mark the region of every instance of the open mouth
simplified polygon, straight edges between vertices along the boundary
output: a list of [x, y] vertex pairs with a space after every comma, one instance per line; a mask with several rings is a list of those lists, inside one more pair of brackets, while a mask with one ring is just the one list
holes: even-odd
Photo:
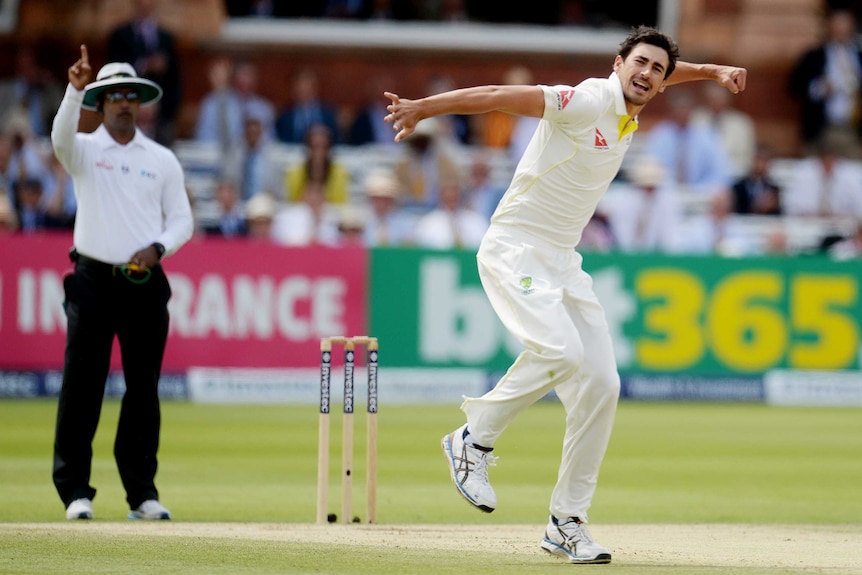
[[649, 93], [650, 87], [649, 83], [637, 80], [633, 80], [632, 84], [636, 91], [646, 94]]

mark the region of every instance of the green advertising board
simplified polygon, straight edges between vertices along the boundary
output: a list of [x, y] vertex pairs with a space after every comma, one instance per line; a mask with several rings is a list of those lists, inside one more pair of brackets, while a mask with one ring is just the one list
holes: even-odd
[[[859, 369], [862, 267], [859, 262], [837, 262], [824, 258], [761, 258], [677, 257], [654, 255], [585, 254], [584, 268], [593, 276], [595, 292], [605, 308], [622, 374], [681, 374], [711, 376], [760, 375], [771, 369], [840, 370]], [[509, 337], [486, 300], [476, 269], [475, 253], [460, 251], [430, 251], [402, 249], [373, 249], [371, 257], [369, 329], [386, 345], [387, 364], [406, 367], [475, 367], [495, 371], [507, 369], [521, 347]]]

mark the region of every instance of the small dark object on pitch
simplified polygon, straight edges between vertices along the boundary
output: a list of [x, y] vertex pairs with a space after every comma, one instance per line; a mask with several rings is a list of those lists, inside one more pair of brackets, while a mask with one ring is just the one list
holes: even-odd
[[335, 523], [337, 520], [337, 515], [334, 513], [329, 513], [327, 517], [327, 521], [330, 523]]
[[354, 516], [352, 520], [353, 523], [360, 523], [361, 521], [359, 517], [358, 516]]

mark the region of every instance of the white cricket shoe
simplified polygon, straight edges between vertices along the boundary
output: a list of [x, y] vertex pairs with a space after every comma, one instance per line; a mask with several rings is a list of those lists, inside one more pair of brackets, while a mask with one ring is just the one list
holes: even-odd
[[157, 500], [152, 499], [144, 501], [137, 509], [129, 511], [128, 518], [131, 519], [158, 520], [171, 520], [171, 513]]
[[586, 524], [581, 522], [578, 518], [570, 517], [561, 523], [555, 516], [551, 515], [541, 547], [548, 552], [566, 559], [572, 563], [585, 564], [602, 564], [611, 562], [611, 554], [609, 550], [595, 542], [588, 530]]
[[92, 501], [87, 498], [80, 498], [71, 502], [66, 509], [66, 518], [70, 520], [93, 520], [93, 512]]
[[494, 510], [497, 504], [496, 496], [488, 477], [488, 466], [495, 466], [497, 458], [487, 452], [467, 444], [462, 440], [468, 424], [464, 424], [449, 435], [444, 436], [442, 440], [442, 448], [448, 464], [453, 482], [463, 497], [471, 504], [482, 511], [490, 513]]

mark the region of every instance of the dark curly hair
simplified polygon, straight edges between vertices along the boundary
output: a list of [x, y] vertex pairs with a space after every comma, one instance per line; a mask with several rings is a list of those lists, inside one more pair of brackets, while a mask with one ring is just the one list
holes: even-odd
[[671, 37], [652, 27], [642, 25], [632, 29], [627, 38], [621, 43], [618, 55], [626, 59], [633, 48], [637, 45], [643, 43], [655, 46], [665, 50], [669, 58], [669, 63], [665, 74], [665, 78], [669, 77], [675, 69], [676, 62], [680, 55], [678, 45]]

